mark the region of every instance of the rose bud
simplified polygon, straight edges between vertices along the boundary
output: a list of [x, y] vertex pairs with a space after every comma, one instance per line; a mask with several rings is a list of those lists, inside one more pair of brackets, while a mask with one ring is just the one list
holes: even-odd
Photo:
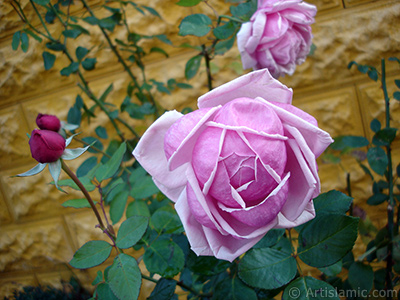
[[41, 114], [39, 113], [36, 119], [36, 123], [40, 129], [53, 131], [58, 132], [61, 126], [60, 120], [55, 116], [53, 115]]
[[48, 163], [56, 161], [61, 157], [65, 149], [65, 139], [61, 135], [56, 132], [48, 130], [40, 130], [36, 129], [32, 131], [31, 137], [29, 141], [32, 157], [40, 163]]
[[309, 53], [312, 42], [311, 24], [314, 23], [314, 19], [317, 10], [316, 7], [300, 0], [258, 0], [258, 7], [248, 23], [243, 23], [237, 37], [238, 48], [241, 54], [242, 63], [244, 69], [251, 68], [255, 70], [260, 69], [267, 68], [273, 77], [277, 78], [286, 74], [292, 75], [294, 73], [296, 66], [303, 63]]
[[333, 141], [328, 133], [320, 129], [315, 118], [292, 105], [292, 90], [271, 77], [267, 69], [252, 72], [214, 89], [198, 99], [199, 109], [186, 115], [173, 111], [167, 112], [152, 124], [142, 137], [133, 153], [140, 164], [152, 176], [155, 183], [164, 194], [175, 203], [175, 208], [181, 220], [192, 249], [198, 255], [211, 255], [221, 259], [231, 261], [245, 252], [257, 243], [270, 230], [276, 228], [293, 228], [314, 218], [315, 212], [312, 199], [320, 193], [320, 184], [316, 159]]

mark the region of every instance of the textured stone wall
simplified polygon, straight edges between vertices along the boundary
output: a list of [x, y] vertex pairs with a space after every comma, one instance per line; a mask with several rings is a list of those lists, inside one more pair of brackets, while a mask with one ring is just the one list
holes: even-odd
[[[26, 133], [35, 128], [35, 118], [38, 112], [58, 115], [61, 119], [66, 120], [68, 108], [72, 105], [79, 90], [76, 86], [77, 77], [59, 77], [59, 71], [65, 64], [64, 58], [58, 55], [55, 67], [49, 71], [44, 70], [41, 55], [44, 46], [32, 40], [29, 51], [25, 54], [20, 50], [14, 52], [11, 48], [12, 34], [24, 26], [7, 0], [0, 0], [0, 234], [0, 297], [9, 296], [12, 291], [26, 285], [47, 285], [60, 286], [60, 279], [68, 279], [73, 273], [88, 287], [97, 270], [83, 271], [71, 270], [67, 263], [78, 248], [91, 238], [103, 238], [94, 227], [95, 221], [89, 210], [64, 209], [60, 204], [66, 200], [79, 197], [77, 193], [63, 194], [47, 183], [52, 181], [48, 172], [22, 179], [9, 177], [26, 170], [36, 164], [30, 156]], [[379, 67], [380, 59], [400, 55], [400, 34], [398, 23], [400, 16], [400, 2], [396, 0], [308, 0], [319, 8], [313, 31], [316, 50], [294, 74], [280, 80], [294, 90], [294, 104], [315, 116], [321, 127], [333, 136], [344, 134], [363, 135], [370, 139], [372, 135], [369, 124], [373, 118], [384, 119], [383, 97], [379, 85], [354, 69], [348, 70], [347, 65], [351, 60]], [[346, 176], [344, 170], [351, 174], [353, 196], [357, 205], [367, 210], [369, 216], [377, 227], [384, 227], [385, 211], [384, 205], [369, 209], [365, 203], [370, 194], [370, 181], [363, 173], [354, 159], [346, 158], [341, 166], [319, 163], [322, 190], [346, 190]], [[193, 40], [177, 36], [179, 20], [191, 12], [213, 13], [204, 4], [191, 9], [176, 6], [173, 0], [136, 1], [156, 8], [164, 20], [129, 12], [135, 15], [129, 21], [129, 26], [138, 32], [150, 34], [167, 34], [175, 46]], [[129, 80], [108, 48], [96, 53], [98, 63], [95, 70], [86, 75], [93, 91], [99, 96], [112, 82], [115, 87], [109, 97], [116, 106], [122, 103]], [[165, 49], [171, 56], [167, 59], [156, 53], [147, 58], [147, 77], [162, 81], [172, 78], [184, 82], [184, 63], [197, 53], [189, 50], [165, 45]], [[169, 96], [155, 95], [161, 105], [167, 109], [196, 108], [196, 98], [207, 90], [204, 67], [198, 76], [188, 82], [195, 87], [191, 90], [181, 90]], [[243, 73], [238, 52], [235, 47], [222, 57], [217, 57], [213, 62], [215, 87]], [[394, 79], [399, 79], [399, 66], [392, 62], [387, 64], [389, 95], [395, 90]], [[100, 32], [94, 31], [93, 35], [79, 37], [76, 42], [87, 46], [98, 45], [103, 39]], [[86, 132], [92, 132], [97, 125], [109, 126], [104, 116], [100, 114], [91, 124], [84, 124]], [[400, 110], [399, 103], [392, 101], [393, 126], [400, 127]], [[221, 13], [227, 12], [228, 7], [223, 0], [210, 0], [211, 4]], [[141, 133], [153, 120], [149, 119], [146, 124], [129, 121]], [[393, 150], [395, 163], [400, 162], [400, 150], [397, 141]], [[96, 12], [102, 1], [91, 1], [90, 4]], [[142, 45], [147, 49], [155, 45], [155, 41], [147, 41]], [[144, 287], [141, 296], [144, 300], [149, 291]], [[113, 38], [122, 37], [123, 31], [113, 33]], [[81, 8], [78, 4], [71, 13], [79, 13]], [[28, 7], [30, 1], [24, 0], [21, 6]], [[52, 32], [60, 32], [61, 28], [51, 27]], [[28, 9], [27, 16], [33, 18], [33, 12]], [[357, 246], [362, 251], [363, 244]]]

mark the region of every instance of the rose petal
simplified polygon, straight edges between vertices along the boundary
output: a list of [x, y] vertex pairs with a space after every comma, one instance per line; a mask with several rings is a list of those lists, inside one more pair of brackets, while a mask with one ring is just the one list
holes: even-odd
[[254, 98], [261, 96], [269, 101], [273, 101], [290, 104], [292, 100], [292, 89], [289, 89], [271, 76], [267, 69], [251, 72], [216, 88], [202, 96], [198, 100], [198, 104], [199, 108], [212, 107], [225, 104], [235, 99], [242, 97]]
[[278, 224], [274, 227], [277, 228], [292, 228], [298, 226], [307, 222], [311, 220], [315, 217], [315, 213], [314, 206], [312, 201], [310, 201], [307, 205], [304, 210], [298, 218], [293, 221], [288, 220], [285, 216], [281, 213], [278, 214]]
[[155, 182], [162, 192], [170, 199], [175, 202], [183, 191], [187, 181], [185, 175], [186, 166], [184, 165], [172, 171], [168, 171], [168, 164], [164, 149], [164, 137], [167, 131], [172, 125], [176, 121], [184, 115], [175, 111], [171, 111], [165, 113], [150, 126], [140, 140], [133, 152], [133, 154], [138, 161], [142, 166], [153, 178]]
[[288, 145], [287, 150], [287, 159], [286, 172], [291, 172], [290, 187], [287, 200], [281, 211], [284, 216], [291, 221], [293, 221], [298, 218], [305, 208], [308, 203], [313, 197], [314, 193], [320, 189], [318, 182], [312, 173], [298, 145], [295, 140], [289, 139], [287, 142]]
[[207, 113], [211, 108], [207, 108], [203, 109], [196, 110], [186, 115], [184, 115], [173, 123], [169, 128], [165, 135], [164, 140], [164, 150], [168, 161], [173, 154], [178, 148], [184, 140], [196, 126], [200, 121]]
[[237, 239], [231, 236], [223, 236], [217, 231], [203, 226], [204, 233], [210, 248], [216, 258], [232, 262], [236, 258], [248, 250], [256, 244], [264, 235], [264, 234], [258, 236], [250, 239]]
[[240, 209], [236, 208], [230, 208], [220, 203], [217, 203], [222, 210], [227, 212], [235, 218], [241, 222], [249, 226], [256, 227], [261, 227], [267, 225], [274, 220], [275, 220], [283, 205], [285, 204], [289, 188], [289, 182], [290, 174], [288, 173], [278, 186], [260, 203], [251, 207], [243, 208]]
[[253, 53], [256, 49], [262, 37], [267, 20], [267, 16], [263, 13], [259, 13], [257, 17], [255, 18], [253, 23], [252, 25], [252, 29], [251, 34], [245, 44], [245, 50], [249, 53]]
[[198, 255], [213, 255], [206, 238], [203, 230], [203, 226], [197, 221], [192, 213], [187, 201], [186, 192], [183, 192], [176, 202], [175, 207], [176, 210], [182, 223], [192, 250]]
[[[207, 127], [205, 123], [212, 119], [221, 107], [217, 106], [219, 107], [214, 107], [205, 111], [204, 115], [194, 124], [193, 121], [189, 121], [191, 125], [195, 125], [190, 131], [180, 144], [176, 150], [171, 156], [168, 161], [168, 166], [171, 171], [175, 169], [183, 164], [192, 160], [193, 150], [199, 137], [202, 133]], [[169, 136], [174, 134], [167, 132], [165, 139], [168, 140]], [[181, 131], [187, 132], [190, 126], [188, 126]], [[174, 131], [172, 132], [179, 132], [179, 129], [173, 127]]]
[[273, 108], [281, 120], [284, 126], [287, 124], [292, 126], [298, 129], [304, 138], [307, 143], [309, 147], [317, 158], [333, 141], [329, 134], [316, 126], [316, 122], [314, 118], [302, 111], [295, 107], [291, 105], [284, 105], [270, 102], [260, 98], [256, 98], [261, 101], [265, 101], [265, 103]]

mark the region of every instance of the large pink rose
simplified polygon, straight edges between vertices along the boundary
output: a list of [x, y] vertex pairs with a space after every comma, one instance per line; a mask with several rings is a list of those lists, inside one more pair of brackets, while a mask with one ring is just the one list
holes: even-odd
[[311, 24], [314, 23], [314, 18], [316, 14], [316, 7], [300, 0], [258, 0], [258, 6], [257, 10], [251, 18], [249, 22], [243, 24], [237, 36], [238, 47], [241, 54], [243, 69], [252, 68], [255, 70], [260, 69], [267, 68], [274, 77], [277, 78], [286, 74], [292, 75], [296, 67], [296, 64], [302, 64], [305, 60], [310, 50], [312, 42]]
[[197, 255], [212, 255], [218, 258], [231, 261], [246, 251], [259, 241], [272, 228], [290, 228], [308, 221], [315, 216], [312, 199], [320, 193], [320, 187], [316, 159], [332, 141], [328, 133], [318, 128], [316, 120], [311, 116], [291, 105], [292, 91], [273, 78], [266, 69], [250, 73], [217, 88], [199, 98], [198, 103], [199, 109], [186, 115], [173, 111], [167, 112], [158, 119], [144, 134], [133, 153], [142, 166], [152, 175], [155, 183], [165, 195], [175, 202], [175, 207], [184, 227], [192, 249]]

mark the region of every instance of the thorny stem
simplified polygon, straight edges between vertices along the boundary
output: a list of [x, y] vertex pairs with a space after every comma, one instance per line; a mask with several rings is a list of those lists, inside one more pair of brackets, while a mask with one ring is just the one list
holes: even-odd
[[39, 12], [36, 7], [36, 6], [32, 0], [30, 0], [30, 2], [39, 18], [41, 23], [48, 35], [48, 36], [52, 36], [51, 35]]
[[62, 159], [61, 161], [62, 165], [62, 168], [67, 174], [77, 185], [85, 196], [89, 203], [93, 211], [94, 212], [99, 223], [99, 227], [104, 231], [107, 229], [104, 224], [102, 219], [90, 195], [84, 186], [78, 178], [69, 168]]
[[[388, 161], [388, 168], [387, 179], [389, 186], [389, 200], [387, 209], [388, 221], [388, 228], [389, 242], [387, 250], [386, 282], [386, 290], [393, 290], [392, 275], [393, 260], [392, 256], [393, 250], [394, 228], [394, 212], [395, 206], [393, 192], [393, 172], [392, 165], [391, 148], [390, 143], [386, 148], [387, 155]], [[386, 123], [386, 128], [390, 128], [390, 100], [388, 96], [386, 82], [385, 61], [383, 58], [381, 61], [381, 73], [382, 71], [381, 80], [382, 85], [381, 87], [383, 91], [385, 101]], [[388, 293], [386, 299], [392, 299], [391, 293]]]
[[205, 46], [206, 45], [202, 45], [203, 51], [202, 50], [202, 55], [204, 56], [206, 63], [206, 67], [208, 83], [208, 88], [210, 92], [213, 88], [212, 87], [212, 78], [211, 73], [210, 62], [211, 60], [208, 52]]
[[[352, 197], [351, 184], [350, 176], [351, 176], [349, 172], [347, 172], [346, 177], [347, 188], [347, 192], [349, 197]], [[350, 205], [349, 211], [349, 215], [352, 216], [353, 216], [353, 200]]]
[[[128, 66], [125, 61], [121, 56], [114, 44], [112, 42], [109, 36], [105, 30], [100, 25], [99, 27], [107, 41], [111, 49], [117, 57], [119, 62], [121, 63], [125, 70], [127, 72], [134, 84], [136, 86], [140, 93], [142, 93], [142, 88], [139, 84], [137, 80], [137, 79]], [[85, 0], [81, 0], [84, 6], [93, 18], [95, 16], [93, 12]], [[151, 93], [149, 91], [148, 93], [151, 103], [156, 107], [155, 101]], [[156, 110], [157, 117], [159, 116], [157, 111]]]
[[299, 271], [300, 276], [303, 276], [303, 273], [299, 262], [297, 258], [297, 254], [295, 252], [295, 248], [293, 244], [293, 239], [291, 233], [291, 228], [290, 228], [286, 231], [288, 231], [288, 234], [290, 242], [292, 254], [293, 257], [295, 258], [298, 271]]

